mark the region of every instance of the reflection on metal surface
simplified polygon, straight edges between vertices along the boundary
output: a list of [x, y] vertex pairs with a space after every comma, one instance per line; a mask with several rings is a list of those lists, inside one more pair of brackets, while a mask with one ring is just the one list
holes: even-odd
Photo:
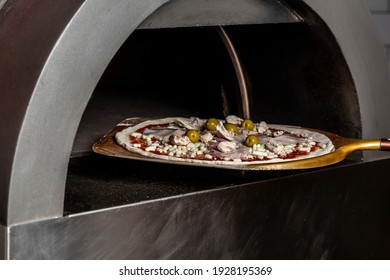
[[[390, 243], [377, 236], [388, 236], [390, 232], [389, 219], [389, 205], [385, 198], [389, 196], [388, 179], [388, 168], [390, 159], [382, 161], [350, 165], [343, 168], [327, 168], [274, 179], [233, 186], [210, 191], [201, 191], [188, 194], [127, 205], [37, 222], [13, 226], [10, 230], [10, 259], [388, 259], [390, 254]], [[342, 246], [334, 246], [344, 240], [349, 240]]]
[[191, 0], [171, 0], [147, 18], [137, 29], [173, 28], [182, 27], [231, 25], [254, 24], [294, 23], [303, 21], [284, 1], [264, 0], [260, 1], [254, 0], [199, 0], [195, 1]]
[[[62, 1], [40, 0], [38, 5], [26, 4], [22, 1], [10, 1], [14, 4], [6, 19], [9, 24], [0, 25], [0, 61], [2, 61], [0, 89], [0, 117], [2, 125], [0, 155], [1, 166], [0, 181], [1, 188], [0, 195], [0, 221], [10, 225], [62, 215], [67, 167], [74, 137], [85, 108], [99, 79], [112, 57], [136, 27], [149, 14], [166, 2], [166, 0], [147, 0], [137, 1], [117, 0], [113, 5], [104, 0]], [[47, 152], [47, 139], [50, 139], [50, 152]], [[53, 127], [57, 128], [60, 133], [53, 135]], [[67, 61], [66, 66], [58, 61]], [[5, 106], [10, 103], [16, 106]], [[59, 129], [65, 125], [67, 129]], [[41, 40], [44, 33], [45, 40]], [[54, 76], [62, 78], [57, 80]], [[77, 75], [74, 69], [78, 69]]]
[[246, 81], [242, 65], [236, 50], [232, 42], [225, 29], [221, 26], [219, 26], [218, 29], [220, 35], [228, 51], [234, 67], [239, 87], [240, 95], [241, 97], [243, 118], [250, 119], [250, 112], [249, 105], [248, 90]]

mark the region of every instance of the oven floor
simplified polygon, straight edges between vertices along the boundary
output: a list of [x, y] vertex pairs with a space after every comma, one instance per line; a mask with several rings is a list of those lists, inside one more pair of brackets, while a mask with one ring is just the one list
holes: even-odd
[[64, 214], [67, 215], [145, 201], [213, 189], [259, 181], [269, 180], [301, 173], [303, 171], [244, 171], [236, 170], [186, 166], [138, 161], [95, 155], [80, 157], [70, 159], [65, 193]]

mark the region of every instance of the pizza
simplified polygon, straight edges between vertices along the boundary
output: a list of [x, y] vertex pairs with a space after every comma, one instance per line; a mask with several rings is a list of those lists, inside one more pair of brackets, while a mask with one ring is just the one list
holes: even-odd
[[331, 140], [326, 136], [318, 132], [294, 126], [278, 125], [269, 125], [263, 121], [256, 123], [248, 119], [243, 119], [236, 116], [229, 116], [224, 119], [203, 119], [195, 117], [188, 118], [176, 117], [146, 120], [115, 133], [116, 142], [130, 152], [149, 158], [190, 163], [206, 164], [239, 165], [271, 163], [304, 159], [324, 155], [335, 150]]

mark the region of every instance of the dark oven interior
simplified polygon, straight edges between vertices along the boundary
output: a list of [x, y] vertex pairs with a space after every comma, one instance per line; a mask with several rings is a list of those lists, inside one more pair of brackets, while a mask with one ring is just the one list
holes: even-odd
[[[229, 114], [243, 115], [243, 106], [237, 79], [231, 58], [221, 38], [218, 25], [196, 27], [140, 28], [133, 32], [114, 57], [101, 78], [85, 111], [76, 136], [69, 165], [65, 198], [65, 214], [74, 213], [210, 189], [288, 176], [301, 171], [273, 171], [263, 172], [224, 170], [133, 161], [92, 155], [91, 146], [118, 123], [127, 117], [142, 117], [195, 116], [204, 118], [215, 117], [222, 118]], [[346, 62], [333, 36], [325, 24], [308, 9], [298, 7], [294, 13], [299, 13], [300, 20], [290, 23], [243, 24], [225, 25], [223, 28], [229, 36], [241, 60], [248, 89], [250, 119], [271, 123], [288, 124], [325, 130], [347, 137], [361, 137], [361, 127], [358, 102], [354, 85]], [[359, 157], [355, 155], [348, 161], [358, 161]]]

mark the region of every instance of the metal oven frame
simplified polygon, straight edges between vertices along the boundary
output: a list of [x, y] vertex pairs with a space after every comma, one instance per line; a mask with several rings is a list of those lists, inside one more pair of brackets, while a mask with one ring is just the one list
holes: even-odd
[[[362, 163], [342, 168], [336, 167], [299, 174], [280, 179], [196, 192], [138, 203], [64, 216], [65, 185], [70, 154], [80, 120], [95, 87], [107, 65], [126, 39], [149, 15], [169, 0], [83, 0], [61, 1], [40, 0], [36, 1], [3, 1], [0, 13], [0, 143], [0, 259], [58, 259], [181, 258], [351, 258], [388, 257], [389, 242], [380, 243], [383, 233], [390, 231], [381, 212], [388, 210], [381, 199], [390, 195], [383, 183], [389, 181], [386, 171], [390, 161], [385, 154], [366, 153]], [[389, 118], [390, 82], [384, 51], [366, 6], [360, 1], [321, 0], [285, 1], [292, 5], [304, 3], [324, 20], [334, 35], [346, 60], [355, 84], [360, 107], [363, 138], [376, 138], [390, 134], [390, 123], [381, 121]], [[375, 237], [371, 247], [360, 244], [360, 251], [353, 249], [360, 242], [356, 237], [349, 239], [355, 229], [365, 238]], [[285, 192], [277, 208], [271, 201], [277, 192]], [[327, 178], [326, 182], [311, 184], [311, 180], [320, 174]], [[366, 221], [376, 233], [361, 228]], [[280, 231], [286, 231], [287, 235], [280, 236]], [[272, 220], [280, 227], [272, 226]], [[367, 194], [367, 201], [361, 198]]]

